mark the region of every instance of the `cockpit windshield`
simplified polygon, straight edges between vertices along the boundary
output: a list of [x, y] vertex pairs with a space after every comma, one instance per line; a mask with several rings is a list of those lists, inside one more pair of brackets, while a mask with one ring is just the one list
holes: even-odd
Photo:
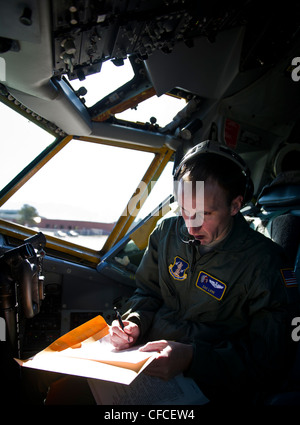
[[[45, 234], [59, 237], [92, 249], [99, 250], [112, 230], [119, 217], [123, 214], [127, 204], [154, 158], [154, 153], [81, 140], [73, 138], [46, 163], [23, 185], [11, 196], [0, 207], [0, 218], [8, 220], [38, 230], [42, 230]], [[2, 117], [1, 140], [3, 160], [0, 182], [2, 192], [12, 185], [14, 176], [24, 173], [29, 164], [38, 163], [37, 159], [55, 141], [54, 137], [5, 105], [0, 103]], [[136, 210], [135, 221], [143, 218], [172, 192], [172, 163], [169, 163], [160, 178], [143, 207]]]
[[[122, 86], [131, 81], [134, 77], [134, 73], [129, 59], [125, 59], [123, 66], [115, 66], [112, 61], [107, 61], [103, 63], [99, 73], [88, 75], [82, 82], [78, 79], [69, 80], [70, 84], [77, 93], [82, 98], [85, 105], [90, 108], [107, 96], [113, 102], [113, 98], [119, 96], [118, 89], [122, 91]], [[154, 95], [144, 100], [138, 104], [121, 112], [114, 115], [118, 119], [143, 123], [150, 122], [153, 116], [156, 122], [159, 127], [164, 127], [175, 117], [178, 112], [184, 108], [186, 104], [186, 100], [175, 96], [165, 95], [158, 96]]]

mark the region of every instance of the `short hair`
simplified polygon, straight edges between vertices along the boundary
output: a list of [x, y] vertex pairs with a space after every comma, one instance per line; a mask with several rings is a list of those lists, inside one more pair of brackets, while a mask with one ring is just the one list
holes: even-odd
[[234, 198], [241, 195], [244, 199], [247, 182], [247, 178], [240, 167], [233, 161], [223, 156], [213, 153], [205, 152], [187, 160], [181, 167], [175, 179], [178, 181], [188, 174], [188, 180], [193, 182], [200, 181], [204, 181], [211, 179], [215, 181], [225, 190], [228, 203], [229, 206]]

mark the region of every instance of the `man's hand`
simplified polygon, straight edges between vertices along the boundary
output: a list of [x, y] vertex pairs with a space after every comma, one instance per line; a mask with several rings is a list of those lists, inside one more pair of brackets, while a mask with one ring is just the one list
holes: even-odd
[[142, 351], [158, 351], [160, 352], [155, 360], [150, 363], [148, 367], [144, 371], [144, 373], [149, 375], [158, 377], [164, 380], [168, 380], [188, 369], [193, 357], [193, 346], [186, 344], [170, 341], [163, 340], [146, 343], [147, 344], [139, 349]]
[[140, 333], [138, 325], [132, 322], [128, 321], [123, 321], [124, 325], [124, 331], [120, 326], [119, 321], [115, 319], [110, 327], [110, 340], [113, 346], [118, 350], [127, 349], [135, 344]]

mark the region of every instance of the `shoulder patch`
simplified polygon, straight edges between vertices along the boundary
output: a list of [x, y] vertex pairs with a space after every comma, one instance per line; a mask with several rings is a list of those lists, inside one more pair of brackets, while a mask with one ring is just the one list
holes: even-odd
[[285, 269], [281, 269], [281, 273], [286, 287], [290, 287], [297, 286], [297, 282], [295, 273], [293, 269], [291, 268], [287, 268]]
[[186, 272], [189, 266], [189, 263], [178, 256], [175, 256], [173, 264], [172, 264], [169, 265], [169, 272], [174, 279], [179, 280], [184, 280], [188, 277], [187, 276]]
[[226, 290], [227, 286], [227, 285], [218, 279], [210, 275], [204, 271], [200, 271], [195, 286], [207, 293], [209, 295], [217, 299], [217, 300], [221, 300]]

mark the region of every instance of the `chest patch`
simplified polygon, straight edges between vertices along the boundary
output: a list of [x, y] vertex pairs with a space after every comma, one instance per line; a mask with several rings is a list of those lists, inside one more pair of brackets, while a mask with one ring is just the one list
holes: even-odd
[[281, 269], [281, 273], [285, 284], [285, 286], [290, 287], [294, 286], [298, 286], [296, 276], [294, 271], [292, 268], [288, 268], [286, 269]]
[[201, 271], [198, 276], [196, 283], [196, 287], [197, 287], [218, 300], [221, 300], [225, 292], [227, 287], [226, 284], [205, 272], [206, 271]]
[[175, 256], [173, 264], [172, 264], [169, 265], [169, 272], [174, 279], [180, 280], [184, 280], [188, 277], [187, 276], [186, 272], [190, 264], [178, 256]]

